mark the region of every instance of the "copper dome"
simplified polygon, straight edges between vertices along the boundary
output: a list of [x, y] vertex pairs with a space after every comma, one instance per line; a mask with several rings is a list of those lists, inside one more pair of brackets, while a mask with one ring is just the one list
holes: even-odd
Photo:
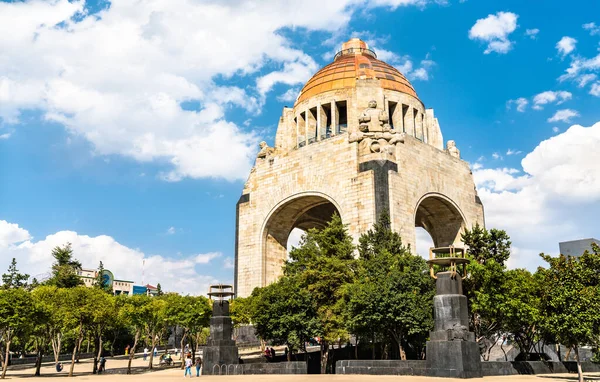
[[321, 93], [332, 90], [356, 87], [356, 79], [378, 79], [382, 88], [405, 93], [418, 98], [414, 88], [404, 75], [392, 66], [376, 58], [376, 53], [369, 49], [365, 42], [357, 38], [353, 38], [342, 45], [342, 50], [336, 54], [334, 61], [321, 69], [305, 84], [297, 99], [296, 104]]

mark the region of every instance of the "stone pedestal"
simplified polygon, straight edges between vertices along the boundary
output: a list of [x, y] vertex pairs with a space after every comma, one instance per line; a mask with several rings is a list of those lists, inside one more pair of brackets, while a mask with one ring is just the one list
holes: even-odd
[[426, 345], [426, 367], [428, 375], [439, 377], [469, 378], [482, 377], [480, 354], [478, 345], [475, 340], [474, 333], [468, 331], [468, 314], [467, 299], [462, 292], [462, 280], [458, 274], [453, 279], [451, 272], [437, 272], [436, 293], [434, 300], [434, 331], [430, 333], [430, 340]]
[[233, 328], [231, 319], [229, 316], [229, 301], [215, 301], [213, 304], [213, 316], [210, 322], [210, 336], [203, 351], [203, 374], [209, 375], [220, 374], [226, 374], [229, 365], [237, 365], [239, 362], [238, 349], [234, 340], [232, 340], [232, 334]]

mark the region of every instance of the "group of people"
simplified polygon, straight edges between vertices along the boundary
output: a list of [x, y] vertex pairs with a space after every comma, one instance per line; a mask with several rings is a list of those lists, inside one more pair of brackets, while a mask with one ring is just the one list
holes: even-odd
[[269, 361], [274, 361], [276, 356], [276, 353], [274, 348], [270, 347], [266, 347], [264, 353], [264, 355], [268, 362]]
[[202, 361], [201, 357], [197, 357], [195, 361], [196, 362], [193, 362], [192, 357], [190, 353], [188, 353], [186, 358], [185, 361], [185, 368], [184, 377], [185, 377], [189, 374], [190, 379], [192, 376], [192, 366], [195, 365], [196, 371], [196, 376], [198, 377], [201, 375]]

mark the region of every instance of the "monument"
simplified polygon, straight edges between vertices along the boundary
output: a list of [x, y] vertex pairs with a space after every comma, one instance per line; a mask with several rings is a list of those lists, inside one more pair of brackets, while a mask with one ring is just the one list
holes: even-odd
[[229, 369], [239, 364], [239, 360], [238, 349], [235, 342], [232, 338], [233, 327], [231, 319], [229, 315], [229, 303], [228, 299], [233, 296], [232, 285], [212, 285], [209, 290], [208, 295], [213, 301], [213, 310], [212, 317], [210, 321], [210, 335], [206, 345], [203, 350], [203, 374], [212, 375], [231, 374]]
[[349, 233], [357, 243], [360, 235], [370, 229], [384, 210], [389, 212], [393, 229], [400, 234], [404, 242], [415, 249], [415, 227], [422, 227], [430, 234], [435, 247], [459, 246], [463, 230], [477, 223], [484, 225], [483, 206], [477, 194], [469, 164], [460, 159], [460, 152], [454, 140], [444, 145], [441, 129], [433, 110], [426, 108], [409, 81], [394, 67], [377, 59], [376, 54], [360, 39], [352, 39], [343, 44], [331, 63], [320, 70], [308, 81], [300, 92], [293, 107], [284, 107], [278, 125], [273, 147], [263, 142], [237, 205], [235, 264], [235, 294], [246, 298], [255, 287], [267, 286], [280, 276], [287, 253], [288, 236], [295, 227], [304, 230], [324, 227], [335, 213], [339, 214]]
[[[438, 377], [469, 378], [482, 377], [482, 371], [479, 347], [475, 339], [474, 333], [469, 331], [469, 321], [467, 299], [462, 290], [462, 280], [466, 275], [466, 264], [470, 261], [465, 257], [464, 249], [450, 246], [445, 248], [431, 248], [429, 262], [431, 276], [436, 280], [436, 294], [434, 298], [434, 329], [430, 334], [430, 339], [426, 344], [426, 365], [427, 375]], [[462, 266], [463, 270], [462, 275], [458, 270]], [[442, 271], [435, 272], [436, 268]]]

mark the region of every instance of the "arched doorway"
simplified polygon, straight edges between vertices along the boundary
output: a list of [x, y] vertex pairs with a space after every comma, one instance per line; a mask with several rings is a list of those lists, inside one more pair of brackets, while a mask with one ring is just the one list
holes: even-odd
[[466, 225], [464, 216], [456, 204], [448, 198], [440, 194], [434, 193], [425, 195], [418, 203], [415, 214], [415, 226], [423, 228], [431, 237], [434, 247], [446, 247], [452, 245], [457, 245], [461, 243], [461, 235], [464, 231]]
[[324, 228], [335, 213], [340, 214], [339, 209], [331, 198], [323, 194], [301, 194], [287, 199], [278, 204], [271, 212], [267, 218], [262, 231], [262, 258], [263, 266], [262, 285], [264, 286], [276, 281], [281, 274], [283, 264], [287, 257], [287, 245], [290, 234], [295, 227], [305, 232], [312, 228]]

